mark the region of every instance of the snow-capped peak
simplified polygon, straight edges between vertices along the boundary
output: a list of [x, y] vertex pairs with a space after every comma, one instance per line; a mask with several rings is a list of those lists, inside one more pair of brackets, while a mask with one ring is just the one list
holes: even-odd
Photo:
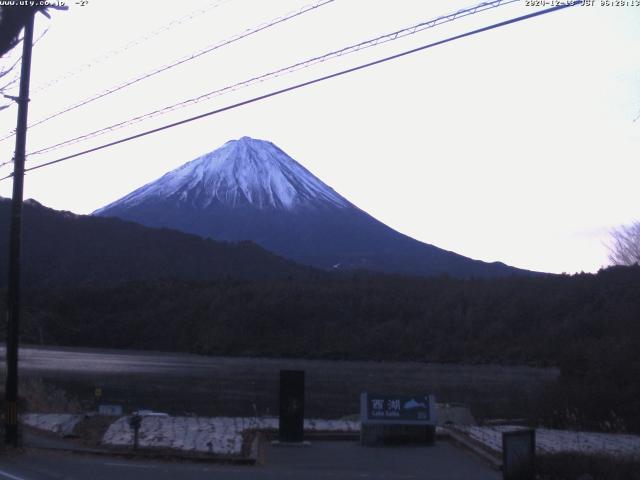
[[116, 204], [131, 206], [156, 198], [171, 198], [189, 203], [200, 208], [205, 208], [217, 201], [230, 207], [249, 205], [262, 209], [272, 208], [289, 210], [306, 206], [319, 206], [348, 207], [350, 203], [271, 142], [245, 137], [235, 140], [228, 141], [222, 147], [195, 159], [168, 173], [159, 179], [140, 188], [118, 201], [96, 212], [109, 209]]

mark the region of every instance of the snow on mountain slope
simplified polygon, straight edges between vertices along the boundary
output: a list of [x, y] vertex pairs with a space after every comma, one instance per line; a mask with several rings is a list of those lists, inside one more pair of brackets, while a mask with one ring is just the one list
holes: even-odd
[[[147, 201], [170, 198], [204, 209], [216, 202], [231, 207], [250, 205], [259, 209], [280, 209], [291, 210], [307, 206], [350, 207], [350, 203], [271, 142], [242, 137], [238, 140], [231, 140], [219, 148], [179, 167], [159, 179], [140, 188], [115, 203], [123, 207], [132, 207]], [[93, 212], [98, 215], [110, 208], [113, 204]]]

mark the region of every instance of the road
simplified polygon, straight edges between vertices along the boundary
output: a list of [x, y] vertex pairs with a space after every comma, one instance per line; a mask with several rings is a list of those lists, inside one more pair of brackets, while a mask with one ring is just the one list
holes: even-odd
[[129, 460], [124, 458], [41, 452], [28, 452], [21, 455], [0, 456], [0, 480], [113, 480], [165, 480], [173, 479], [196, 480], [213, 478], [223, 480], [267, 480], [286, 479], [325, 480], [332, 479], [409, 480], [413, 479], [430, 480], [498, 480], [502, 476], [465, 452], [442, 441], [431, 447], [400, 447], [372, 448], [362, 447], [354, 442], [315, 442], [309, 447], [269, 447], [267, 454], [267, 464], [260, 466], [239, 466], [181, 462], [169, 462], [142, 460]]
[[[275, 413], [278, 408], [278, 379], [281, 368], [306, 370], [306, 415], [310, 417], [336, 418], [358, 412], [360, 391], [405, 393], [426, 392], [435, 394], [440, 402], [456, 402], [470, 404], [474, 413], [480, 416], [522, 416], [531, 398], [536, 398], [547, 384], [556, 380], [558, 369], [545, 369], [483, 365], [449, 365], [408, 362], [381, 362], [212, 357], [185, 354], [72, 348], [23, 346], [20, 351], [20, 374], [22, 378], [41, 378], [62, 388], [85, 403], [92, 401], [96, 386], [103, 391], [102, 403], [121, 404], [126, 410], [153, 409], [179, 415], [192, 413], [207, 416], [242, 416]], [[4, 349], [0, 347], [0, 369], [3, 365]]]

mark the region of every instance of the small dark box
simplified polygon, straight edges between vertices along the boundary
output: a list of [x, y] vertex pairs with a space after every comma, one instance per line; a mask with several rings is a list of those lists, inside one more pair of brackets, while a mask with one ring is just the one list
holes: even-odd
[[507, 432], [503, 432], [502, 436], [503, 452], [503, 480], [534, 480], [535, 474], [535, 430], [531, 429], [524, 429], [522, 430]]

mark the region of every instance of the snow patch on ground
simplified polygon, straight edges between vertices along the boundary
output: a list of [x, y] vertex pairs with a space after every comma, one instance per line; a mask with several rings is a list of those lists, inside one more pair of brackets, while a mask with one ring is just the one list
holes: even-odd
[[84, 415], [78, 414], [25, 414], [20, 416], [20, 420], [22, 423], [38, 429], [55, 433], [64, 436], [69, 436], [73, 434], [73, 431], [76, 426], [84, 417]]
[[[199, 453], [208, 453], [226, 455], [240, 455], [242, 450], [243, 434], [253, 430], [278, 430], [278, 418], [220, 417], [211, 418], [199, 417], [143, 417], [139, 434], [139, 447], [144, 448], [167, 448]], [[106, 445], [130, 447], [133, 443], [133, 432], [128, 423], [128, 417], [122, 417], [112, 424], [104, 435], [102, 443]], [[305, 432], [359, 432], [361, 423], [352, 421], [309, 419], [304, 421]]]
[[[144, 448], [167, 448], [193, 452], [212, 453], [231, 455], [240, 455], [242, 446], [242, 436], [238, 434], [242, 429], [242, 425], [237, 423], [237, 419], [227, 418], [168, 417], [143, 417], [139, 433], [139, 447]], [[124, 417], [119, 419], [110, 426], [103, 438], [102, 444], [116, 446], [131, 446], [133, 442], [133, 432], [128, 423], [128, 418]]]
[[[536, 450], [538, 454], [551, 453], [572, 453], [601, 454], [615, 456], [640, 456], [640, 436], [635, 435], [557, 430], [538, 428], [536, 432]], [[480, 427], [476, 426], [456, 426], [454, 430], [464, 433], [473, 439], [483, 444], [490, 449], [498, 453], [502, 451], [502, 433], [506, 431], [514, 431], [522, 427], [510, 426]]]

